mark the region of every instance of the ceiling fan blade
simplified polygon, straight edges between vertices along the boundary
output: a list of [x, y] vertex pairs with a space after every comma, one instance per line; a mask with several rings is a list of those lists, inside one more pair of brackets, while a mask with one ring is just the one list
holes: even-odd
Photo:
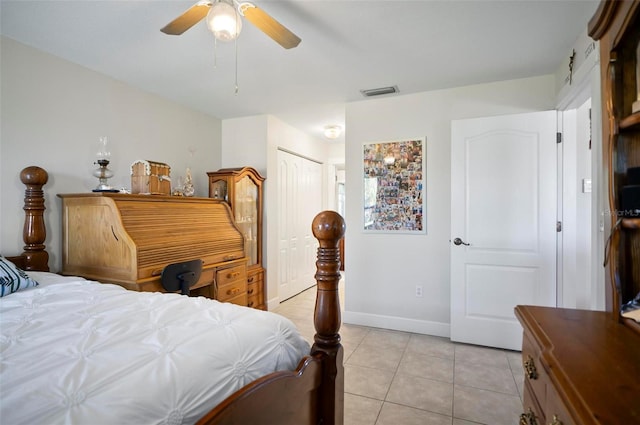
[[161, 31], [166, 34], [173, 35], [180, 35], [203, 19], [207, 14], [212, 4], [209, 0], [204, 0], [197, 3], [191, 7], [181, 15], [162, 28]]
[[261, 9], [251, 3], [240, 3], [239, 8], [240, 12], [246, 19], [263, 32], [279, 44], [286, 49], [294, 48], [300, 43], [301, 39], [273, 18]]

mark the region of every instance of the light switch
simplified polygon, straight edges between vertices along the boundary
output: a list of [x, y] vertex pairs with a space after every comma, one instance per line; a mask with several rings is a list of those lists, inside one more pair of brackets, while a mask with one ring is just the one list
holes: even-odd
[[591, 193], [592, 191], [592, 183], [591, 179], [584, 178], [586, 179], [582, 179], [582, 192], [585, 193]]

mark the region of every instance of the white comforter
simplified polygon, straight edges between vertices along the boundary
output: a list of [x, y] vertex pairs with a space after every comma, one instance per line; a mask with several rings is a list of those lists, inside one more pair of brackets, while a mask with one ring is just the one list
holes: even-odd
[[253, 380], [276, 370], [294, 370], [301, 358], [309, 352], [309, 347], [289, 320], [272, 313], [254, 310], [203, 298], [191, 298], [174, 294], [142, 293], [127, 291], [118, 286], [42, 273], [30, 273], [42, 285], [0, 298], [0, 423], [4, 425], [97, 424], [178, 424], [194, 422], [236, 390]]

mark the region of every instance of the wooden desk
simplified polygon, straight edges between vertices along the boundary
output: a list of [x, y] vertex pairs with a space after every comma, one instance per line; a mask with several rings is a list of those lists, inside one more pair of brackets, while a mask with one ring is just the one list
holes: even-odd
[[246, 306], [249, 305], [244, 240], [233, 219], [230, 209], [226, 203], [208, 198], [196, 198], [108, 193], [86, 193], [82, 194], [61, 194], [63, 222], [63, 263], [62, 274], [81, 276], [102, 282], [118, 284], [130, 290], [164, 292], [160, 277], [162, 271], [168, 264], [196, 259], [203, 261], [201, 278], [191, 289], [191, 294], [209, 297]]

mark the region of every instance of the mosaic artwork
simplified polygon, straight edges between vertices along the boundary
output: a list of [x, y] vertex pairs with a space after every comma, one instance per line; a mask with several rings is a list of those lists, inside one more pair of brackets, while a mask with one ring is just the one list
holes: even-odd
[[426, 233], [426, 222], [424, 214], [426, 210], [424, 170], [425, 149], [426, 139], [421, 139], [371, 143], [365, 143], [363, 147], [364, 211], [364, 231], [423, 233]]

